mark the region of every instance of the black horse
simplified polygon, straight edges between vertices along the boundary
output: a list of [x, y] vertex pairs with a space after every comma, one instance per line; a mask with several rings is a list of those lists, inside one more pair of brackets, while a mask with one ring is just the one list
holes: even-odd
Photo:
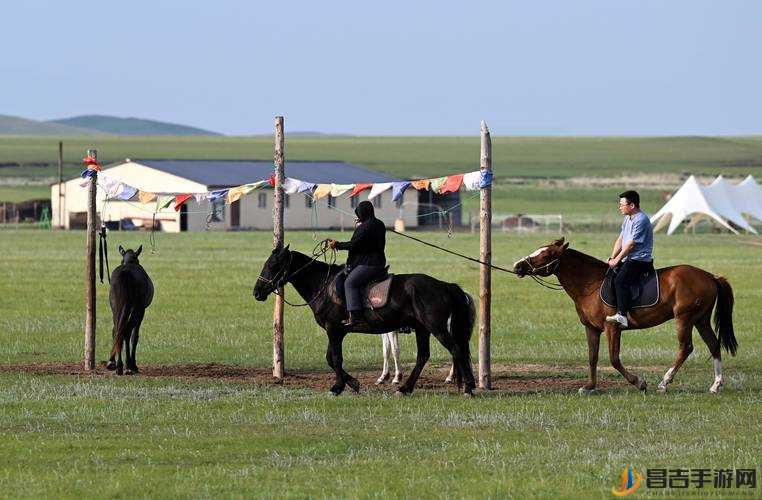
[[120, 244], [119, 251], [122, 256], [122, 264], [112, 271], [109, 297], [113, 320], [113, 346], [109, 361], [106, 366], [109, 370], [115, 370], [118, 375], [123, 375], [122, 346], [126, 351], [127, 375], [138, 374], [138, 368], [136, 362], [136, 349], [139, 337], [139, 330], [147, 307], [151, 304], [154, 292], [153, 282], [139, 262], [138, 258], [142, 250], [142, 245], [135, 251], [130, 249], [125, 251]]
[[[393, 277], [387, 304], [379, 309], [365, 311], [368, 324], [352, 330], [361, 333], [380, 334], [406, 327], [415, 329], [417, 346], [416, 364], [405, 383], [397, 389], [399, 394], [411, 394], [430, 355], [430, 335], [433, 334], [452, 356], [456, 382], [466, 395], [471, 395], [476, 385], [471, 367], [469, 343], [475, 316], [474, 300], [456, 284], [443, 282], [423, 274], [398, 274]], [[347, 316], [344, 304], [334, 293], [334, 279], [344, 270], [344, 266], [332, 265], [292, 250], [287, 247], [274, 250], [264, 265], [253, 292], [257, 301], [265, 301], [268, 295], [287, 283], [291, 283], [299, 294], [311, 307], [317, 323], [326, 331], [328, 338], [326, 360], [335, 373], [335, 382], [329, 391], [338, 396], [348, 384], [355, 392], [359, 391], [359, 382], [343, 369], [342, 342], [348, 331], [342, 322]]]

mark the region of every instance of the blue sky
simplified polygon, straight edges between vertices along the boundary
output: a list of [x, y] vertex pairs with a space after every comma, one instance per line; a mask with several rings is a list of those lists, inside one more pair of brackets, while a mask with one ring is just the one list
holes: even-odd
[[274, 115], [285, 114], [287, 130], [386, 135], [477, 135], [481, 118], [486, 120], [496, 135], [569, 134], [644, 135], [685, 134], [762, 134], [762, 1], [686, 1], [362, 2], [142, 1], [119, 2], [47, 1], [3, 2], [0, 68], [0, 113], [45, 119], [92, 113], [142, 117], [193, 125], [229, 134], [269, 133]]

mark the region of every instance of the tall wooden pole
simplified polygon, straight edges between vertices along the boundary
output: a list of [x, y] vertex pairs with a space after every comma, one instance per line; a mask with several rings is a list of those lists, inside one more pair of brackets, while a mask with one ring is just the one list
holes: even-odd
[[[96, 315], [95, 278], [95, 255], [96, 247], [95, 243], [96, 233], [96, 203], [97, 181], [97, 171], [90, 178], [88, 194], [86, 244], [86, 273], [85, 277], [86, 297], [85, 349], [84, 368], [87, 372], [95, 370], [95, 349]], [[86, 155], [97, 160], [97, 150], [88, 150]]]
[[64, 194], [62, 193], [63, 187], [62, 173], [63, 163], [63, 142], [59, 140], [58, 157], [58, 176], [59, 182], [58, 201], [59, 227], [63, 228], [64, 223], [63, 212], [63, 203], [62, 203]]
[[[273, 215], [274, 225], [274, 237], [273, 242], [274, 248], [281, 248], [284, 243], [284, 236], [283, 219], [284, 215], [283, 200], [284, 196], [283, 189], [285, 156], [284, 155], [284, 118], [280, 116], [275, 116], [275, 150], [274, 154], [275, 180]], [[273, 320], [273, 377], [280, 380], [284, 377], [284, 355], [283, 338], [284, 334], [283, 321], [284, 301], [283, 296], [284, 290], [282, 286], [275, 297]]]
[[[490, 342], [491, 330], [491, 268], [484, 264], [480, 264], [479, 311], [479, 387], [486, 390], [491, 389]], [[491, 264], [491, 186], [487, 186], [480, 189], [480, 261]], [[480, 171], [492, 171], [491, 139], [489, 130], [486, 123], [481, 121], [481, 140]]]

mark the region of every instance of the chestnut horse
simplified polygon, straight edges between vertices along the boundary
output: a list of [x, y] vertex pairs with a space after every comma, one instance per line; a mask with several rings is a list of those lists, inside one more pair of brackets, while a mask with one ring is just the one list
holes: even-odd
[[[674, 364], [665, 374], [658, 386], [659, 392], [666, 392], [667, 386], [693, 350], [692, 333], [694, 325], [711, 352], [714, 368], [714, 381], [709, 390], [712, 394], [719, 392], [723, 385], [721, 347], [735, 356], [737, 344], [733, 329], [732, 316], [734, 300], [732, 288], [726, 279], [689, 265], [679, 265], [658, 270], [660, 294], [658, 303], [651, 307], [633, 309], [628, 316], [629, 329], [642, 329], [655, 326], [675, 318], [679, 348]], [[578, 392], [585, 394], [595, 391], [600, 334], [606, 332], [611, 364], [632, 384], [642, 390], [646, 389], [646, 380], [629, 372], [620, 361], [620, 345], [621, 327], [605, 322], [605, 316], [613, 314], [614, 310], [602, 302], [598, 293], [608, 268], [606, 263], [573, 249], [561, 239], [539, 249], [515, 263], [514, 270], [520, 278], [528, 275], [544, 277], [555, 275], [563, 288], [574, 302], [579, 319], [586, 329], [589, 355], [589, 382]], [[716, 303], [715, 321], [716, 337], [710, 323], [712, 310]]]

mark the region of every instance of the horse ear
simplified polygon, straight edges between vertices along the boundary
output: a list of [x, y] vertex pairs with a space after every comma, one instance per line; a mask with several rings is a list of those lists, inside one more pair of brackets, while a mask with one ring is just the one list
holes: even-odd
[[563, 245], [562, 250], [563, 251], [564, 251], [568, 248], [570, 243], [568, 242], [567, 242]]
[[564, 245], [565, 238], [563, 237], [561, 237], [561, 238], [555, 241], [554, 244], [556, 246], [560, 246]]
[[285, 250], [288, 251], [290, 246], [290, 244], [288, 244], [287, 246], [286, 244]]
[[123, 256], [125, 253], [125, 252], [124, 248], [120, 245], [119, 245], [118, 249], [121, 255]]
[[142, 251], [142, 243], [138, 248], [135, 253], [135, 256], [138, 257]]

